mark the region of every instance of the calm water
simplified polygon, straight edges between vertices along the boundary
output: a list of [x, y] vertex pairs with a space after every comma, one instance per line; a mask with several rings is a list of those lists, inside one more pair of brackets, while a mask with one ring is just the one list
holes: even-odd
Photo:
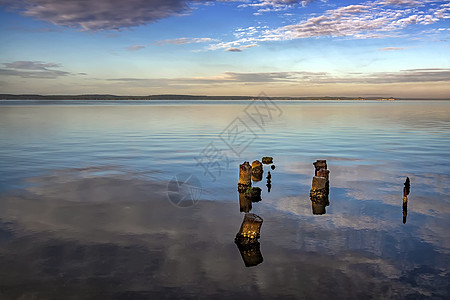
[[[2, 101], [0, 105], [0, 299], [95, 299], [230, 298], [263, 299], [276, 297], [317, 299], [416, 298], [450, 298], [450, 102], [441, 101], [353, 102], [296, 102], [198, 101], [82, 102], [36, 102]], [[237, 189], [238, 167], [244, 161], [260, 160], [264, 156], [273, 156], [276, 168], [272, 170], [265, 164], [263, 181], [253, 183], [262, 189], [262, 201], [252, 205], [252, 212], [264, 218], [259, 247], [242, 254], [233, 240], [243, 220]], [[330, 194], [326, 214], [314, 215], [309, 195], [315, 159], [326, 159], [330, 173]], [[175, 193], [170, 187], [176, 175], [197, 179], [195, 193]], [[405, 219], [402, 204], [403, 184], [407, 176], [412, 180]], [[267, 170], [272, 174], [270, 194], [266, 186]], [[175, 203], [180, 195], [191, 201]], [[250, 267], [247, 258], [256, 264]]]

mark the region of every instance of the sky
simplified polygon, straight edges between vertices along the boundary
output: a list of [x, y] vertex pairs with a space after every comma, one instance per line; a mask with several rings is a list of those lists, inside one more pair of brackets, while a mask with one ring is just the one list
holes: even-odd
[[320, 96], [450, 98], [450, 1], [418, 0], [371, 0], [367, 1], [295, 0], [128, 0], [0, 0], [0, 93], [27, 94], [102, 94], [135, 95], [174, 94], [256, 96], [263, 92], [270, 96]]

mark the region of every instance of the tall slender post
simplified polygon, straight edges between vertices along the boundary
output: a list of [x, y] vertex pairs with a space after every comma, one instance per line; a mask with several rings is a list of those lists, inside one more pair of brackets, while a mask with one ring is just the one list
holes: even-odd
[[245, 161], [244, 163], [240, 165], [239, 176], [238, 187], [238, 191], [240, 192], [244, 192], [252, 185], [251, 181], [252, 177], [252, 168], [249, 162]]

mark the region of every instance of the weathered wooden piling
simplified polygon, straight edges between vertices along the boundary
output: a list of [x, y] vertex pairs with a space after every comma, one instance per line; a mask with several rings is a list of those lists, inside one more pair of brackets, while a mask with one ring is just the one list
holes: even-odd
[[410, 191], [410, 182], [409, 177], [407, 177], [404, 184], [403, 193], [403, 204], [407, 203], [408, 199], [407, 196], [409, 195]]
[[316, 176], [321, 177], [322, 177], [326, 178], [327, 182], [329, 179], [329, 175], [330, 171], [326, 169], [321, 169], [317, 171], [316, 172]]
[[315, 166], [315, 175], [312, 180], [312, 186], [310, 192], [310, 198], [312, 205], [313, 214], [318, 215], [326, 213], [325, 207], [329, 205], [329, 170], [327, 170], [327, 165], [326, 160], [318, 160], [312, 164]]
[[404, 184], [403, 193], [403, 197], [402, 202], [403, 202], [402, 206], [403, 210], [403, 224], [407, 223], [406, 222], [407, 216], [407, 212], [408, 196], [410, 192], [410, 181], [409, 177], [407, 177]]
[[326, 187], [328, 180], [324, 177], [314, 176], [312, 182], [312, 188], [313, 190], [317, 190], [326, 189]]
[[255, 182], [261, 181], [263, 176], [263, 166], [261, 162], [257, 160], [256, 160], [252, 162], [252, 180]]
[[317, 172], [321, 169], [325, 169], [325, 170], [327, 169], [327, 165], [326, 160], [317, 160], [317, 161], [313, 163], [313, 164], [315, 168], [315, 176], [317, 176]]
[[272, 164], [273, 162], [273, 157], [263, 157], [262, 159], [262, 163], [265, 164]]
[[238, 191], [241, 192], [245, 192], [247, 188], [251, 187], [252, 183], [251, 184], [252, 174], [252, 168], [249, 162], [245, 161], [244, 163], [240, 165], [239, 176], [238, 187]]
[[403, 195], [405, 197], [407, 197], [409, 195], [410, 191], [410, 181], [409, 177], [407, 177], [404, 184]]
[[263, 168], [262, 163], [258, 160], [256, 160], [252, 162], [252, 172], [254, 173], [258, 173], [263, 172]]
[[257, 215], [252, 213], [246, 213], [245, 215], [239, 231], [236, 235], [235, 241], [242, 244], [248, 244], [255, 243], [260, 236], [260, 229], [263, 223], [263, 219]]

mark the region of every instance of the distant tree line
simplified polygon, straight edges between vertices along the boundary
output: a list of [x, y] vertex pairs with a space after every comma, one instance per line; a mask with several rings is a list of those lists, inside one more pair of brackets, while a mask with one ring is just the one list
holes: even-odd
[[[181, 95], [169, 94], [159, 95], [137, 96], [123, 96], [104, 94], [67, 95], [49, 95], [27, 94], [0, 94], [0, 100], [124, 100], [122, 101], [131, 100], [253, 100], [259, 98], [252, 96], [217, 96], [195, 95]], [[385, 97], [334, 97], [326, 96], [324, 97], [263, 97], [263, 98], [275, 100], [345, 100], [374, 100], [385, 99]], [[418, 99], [396, 98], [396, 100], [431, 100], [429, 99]], [[449, 100], [447, 99], [435, 99], [438, 100]]]

